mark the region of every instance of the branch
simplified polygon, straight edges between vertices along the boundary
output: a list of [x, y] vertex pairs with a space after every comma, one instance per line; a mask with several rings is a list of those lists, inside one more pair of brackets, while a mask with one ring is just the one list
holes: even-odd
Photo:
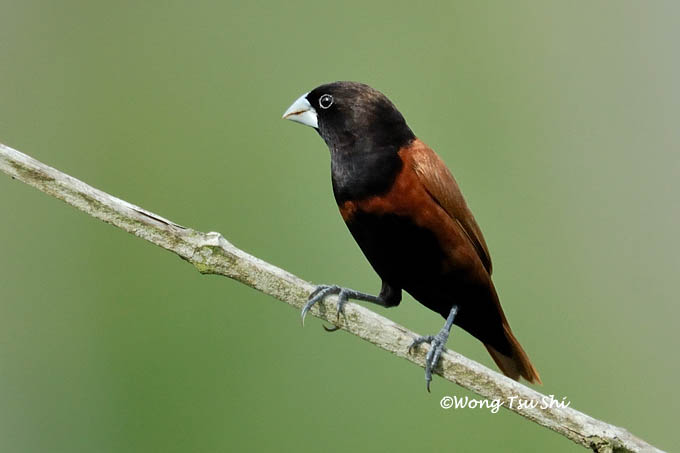
[[[181, 226], [132, 204], [105, 193], [0, 143], [0, 170], [9, 175], [73, 206], [91, 216], [113, 225], [172, 252], [192, 264], [201, 274], [216, 274], [229, 277], [289, 304], [297, 309], [301, 309], [314, 286], [290, 273], [240, 250], [218, 233], [205, 233]], [[568, 407], [555, 407], [541, 408], [541, 402], [548, 397], [485, 367], [451, 350], [447, 350], [441, 357], [436, 373], [448, 380], [491, 400], [501, 400], [503, 406], [584, 446], [599, 452], [623, 452], [660, 451], [622, 428], [611, 425]], [[329, 297], [313, 307], [310, 313], [339, 327], [381, 348], [422, 367], [427, 349], [426, 344], [409, 355], [408, 346], [416, 335], [405, 328], [357, 304], [349, 303], [345, 306], [345, 317], [336, 317], [337, 297]], [[538, 402], [536, 407], [517, 407], [518, 399]]]

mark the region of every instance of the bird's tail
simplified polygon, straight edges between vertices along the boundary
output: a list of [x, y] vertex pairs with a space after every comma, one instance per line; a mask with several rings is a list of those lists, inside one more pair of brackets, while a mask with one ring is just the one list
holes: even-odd
[[515, 380], [519, 380], [520, 376], [524, 378], [531, 383], [535, 383], [542, 384], [540, 377], [523, 348], [513, 334], [508, 324], [503, 322], [504, 332], [510, 346], [512, 355], [508, 356], [501, 353], [488, 344], [484, 344], [496, 364], [505, 375]]

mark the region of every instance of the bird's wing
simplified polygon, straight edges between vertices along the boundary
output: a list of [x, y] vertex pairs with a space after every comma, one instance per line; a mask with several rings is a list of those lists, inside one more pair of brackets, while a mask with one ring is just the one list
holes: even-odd
[[466, 203], [455, 179], [444, 163], [435, 152], [418, 139], [410, 148], [412, 165], [421, 182], [430, 195], [448, 214], [451, 218], [459, 224], [476, 251], [489, 275], [492, 271], [492, 263], [486, 243], [481, 231]]

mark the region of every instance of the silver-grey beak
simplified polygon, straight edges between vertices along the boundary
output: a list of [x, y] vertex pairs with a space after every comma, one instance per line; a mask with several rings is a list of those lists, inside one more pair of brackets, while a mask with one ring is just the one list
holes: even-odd
[[285, 112], [282, 117], [284, 119], [288, 119], [314, 128], [318, 128], [318, 120], [316, 111], [306, 98], [308, 93], [305, 93], [296, 100]]

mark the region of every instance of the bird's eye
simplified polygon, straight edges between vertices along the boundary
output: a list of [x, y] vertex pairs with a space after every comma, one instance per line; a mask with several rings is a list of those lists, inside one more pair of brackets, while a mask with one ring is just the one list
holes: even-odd
[[328, 109], [333, 103], [333, 98], [332, 96], [328, 94], [323, 94], [319, 99], [319, 106], [324, 109]]

